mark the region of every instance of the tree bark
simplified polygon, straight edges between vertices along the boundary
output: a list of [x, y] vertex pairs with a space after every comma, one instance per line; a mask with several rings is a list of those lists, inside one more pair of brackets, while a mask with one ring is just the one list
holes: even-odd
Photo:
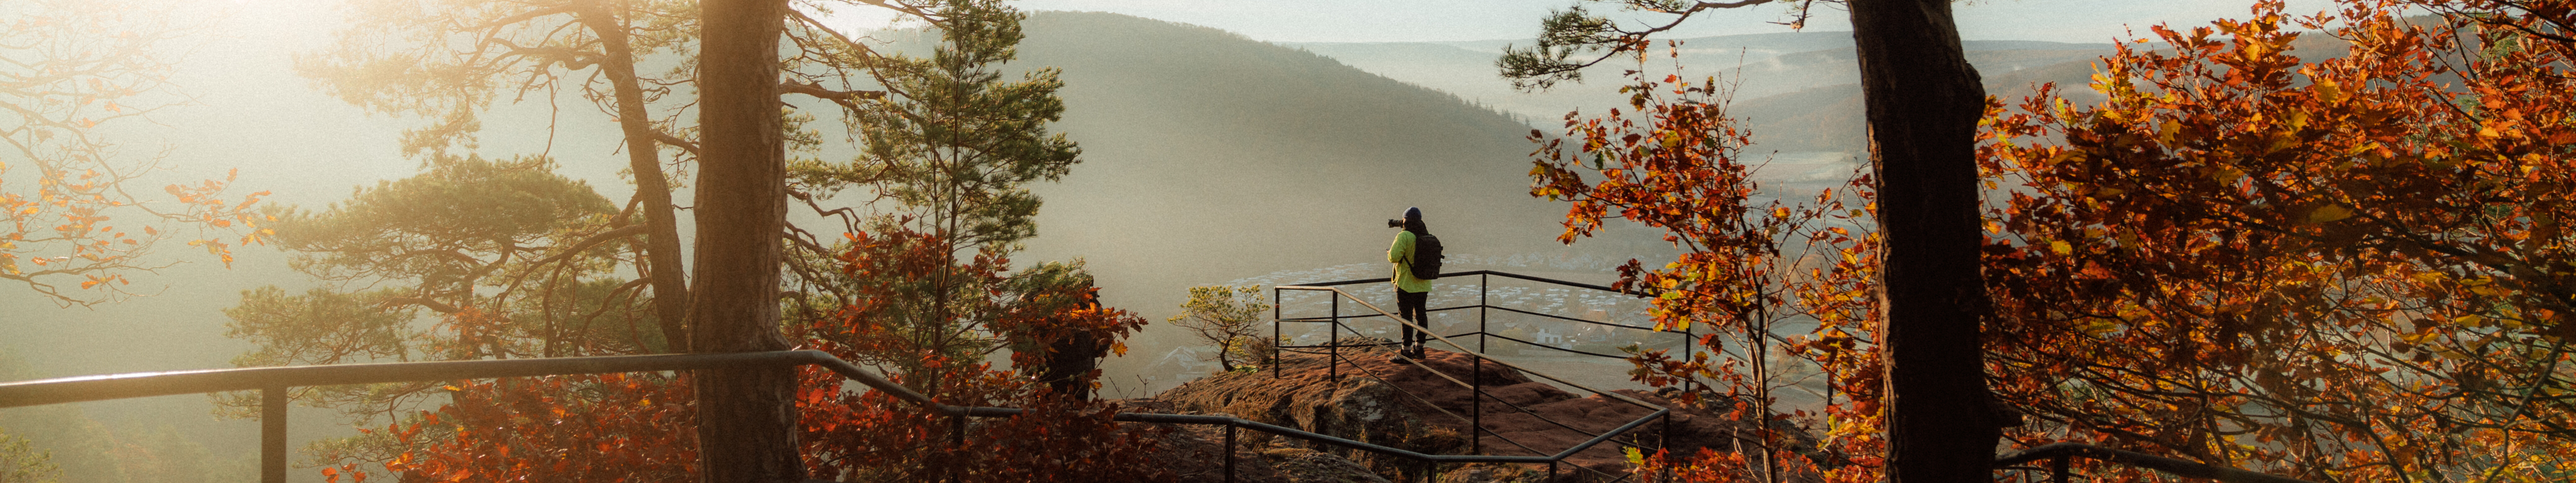
[[600, 66], [611, 82], [630, 165], [636, 181], [637, 197], [648, 230], [645, 251], [648, 270], [644, 275], [650, 282], [654, 295], [653, 302], [658, 326], [671, 353], [689, 353], [689, 338], [686, 325], [690, 300], [681, 245], [677, 235], [675, 210], [670, 187], [659, 162], [658, 146], [636, 73], [626, 22], [621, 16], [596, 2], [586, 4], [580, 15], [580, 21], [597, 35], [608, 58]]
[[[778, 330], [782, 234], [786, 204], [777, 47], [787, 6], [785, 0], [708, 0], [702, 3], [702, 43], [698, 78], [701, 135], [699, 183], [696, 192], [697, 236], [691, 346], [700, 353], [782, 350], [790, 347]], [[772, 366], [704, 370], [696, 373], [702, 481], [713, 483], [771, 483], [803, 480], [806, 476], [796, 442], [797, 416], [793, 402], [795, 375], [793, 368]]]
[[1985, 102], [1980, 77], [1964, 58], [1948, 0], [1853, 0], [1849, 2], [1861, 72], [1884, 247], [1881, 276], [1882, 339], [1889, 482], [1991, 482], [1991, 465], [2001, 423], [1985, 383], [1979, 334], [1986, 303], [1980, 274], [1978, 176], [1974, 158], [1974, 133]]

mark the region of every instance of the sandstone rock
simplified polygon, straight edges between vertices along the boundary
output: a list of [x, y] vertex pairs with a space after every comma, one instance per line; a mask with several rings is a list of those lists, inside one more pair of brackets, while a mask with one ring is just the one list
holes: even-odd
[[[1176, 387], [1151, 400], [1150, 404], [1174, 412], [1228, 413], [1252, 420], [1430, 454], [1470, 454], [1473, 447], [1488, 455], [1551, 455], [1656, 411], [1613, 398], [1574, 394], [1496, 363], [1478, 364], [1467, 354], [1432, 349], [1418, 364], [1393, 362], [1381, 339], [1358, 337], [1342, 339], [1341, 363], [1331, 366], [1324, 355], [1291, 354], [1261, 372], [1216, 374]], [[1692, 454], [1699, 450], [1734, 451], [1737, 435], [1750, 435], [1751, 423], [1726, 418], [1723, 408], [1682, 408], [1655, 394], [1639, 391], [1618, 392], [1659, 407], [1677, 407], [1666, 420], [1650, 421], [1628, 434], [1566, 458], [1552, 483], [1608, 481], [1630, 471], [1623, 449], [1634, 445], [1648, 452], [1667, 445], [1678, 454]], [[1238, 475], [1244, 475], [1251, 459], [1281, 479], [1237, 481], [1420, 481], [1427, 465], [1398, 457], [1344, 449], [1245, 430], [1237, 435], [1248, 448], [1265, 448], [1254, 457], [1238, 450]], [[1470, 464], [1440, 466], [1435, 482], [1549, 482], [1547, 465]], [[1360, 479], [1336, 469], [1340, 463], [1365, 469], [1379, 480]], [[1481, 400], [1469, 386], [1480, 379], [1486, 394]], [[1212, 428], [1213, 438], [1222, 441], [1222, 428]], [[1211, 448], [1202, 459], [1222, 457]]]
[[1275, 466], [1293, 483], [1391, 483], [1387, 479], [1373, 472], [1367, 467], [1332, 454], [1301, 448], [1283, 446], [1263, 451], [1263, 457], [1276, 461]]

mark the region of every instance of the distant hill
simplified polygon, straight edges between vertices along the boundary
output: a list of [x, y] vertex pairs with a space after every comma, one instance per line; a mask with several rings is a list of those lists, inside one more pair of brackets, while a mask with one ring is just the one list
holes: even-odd
[[[1656, 76], [1677, 71], [1687, 78], [1719, 77], [1722, 82], [1735, 82], [1736, 113], [1751, 122], [1760, 151], [1859, 153], [1863, 148], [1856, 57], [1849, 32], [1797, 32], [1684, 38], [1677, 58], [1659, 51], [1641, 67]], [[1613, 60], [1588, 70], [1583, 84], [1564, 84], [1544, 92], [1518, 92], [1497, 76], [1493, 63], [1505, 45], [1530, 45], [1527, 39], [1458, 42], [1382, 43], [1283, 43], [1321, 54], [1373, 73], [1458, 94], [1502, 109], [1551, 129], [1567, 111], [1599, 112], [1624, 105], [1626, 96], [1617, 92], [1621, 71], [1640, 68], [1637, 62]], [[1992, 91], [2003, 94], [2035, 81], [2080, 84], [2092, 74], [2088, 63], [2111, 50], [2111, 45], [2005, 40], [1964, 40], [1971, 62], [1981, 69]]]
[[1039, 12], [1027, 20], [1018, 67], [1060, 67], [1068, 113], [1055, 129], [1083, 145], [1084, 159], [1063, 182], [1033, 187], [1046, 200], [1039, 216], [1039, 237], [1029, 242], [1023, 261], [1087, 258], [1111, 304], [1166, 317], [1186, 295], [1185, 287], [1293, 269], [1380, 261], [1393, 232], [1383, 222], [1419, 205], [1450, 253], [1494, 255], [1560, 249], [1553, 239], [1565, 206], [1528, 197], [1529, 127], [1503, 113], [1474, 105], [1453, 95], [1362, 71], [1323, 56], [1213, 29], [1107, 13]]
[[[1063, 181], [1032, 186], [1045, 202], [1038, 217], [1039, 234], [1014, 261], [1025, 263], [1083, 257], [1103, 288], [1104, 303], [1140, 312], [1158, 325], [1187, 297], [1186, 288], [1289, 270], [1378, 262], [1395, 232], [1383, 223], [1418, 205], [1451, 255], [1505, 255], [1569, 250], [1553, 241], [1566, 205], [1529, 197], [1529, 126], [1511, 116], [1440, 91], [1365, 72], [1327, 57], [1208, 28], [1106, 13], [1036, 12], [1026, 21], [1016, 69], [1059, 67], [1067, 116], [1052, 128], [1081, 144], [1084, 158]], [[1196, 343], [1165, 327], [1129, 344], [1141, 348]], [[1133, 368], [1120, 369], [1161, 352], [1110, 362], [1114, 386]], [[1651, 243], [1579, 245], [1576, 250], [1602, 251]], [[1360, 288], [1374, 296], [1383, 286]]]

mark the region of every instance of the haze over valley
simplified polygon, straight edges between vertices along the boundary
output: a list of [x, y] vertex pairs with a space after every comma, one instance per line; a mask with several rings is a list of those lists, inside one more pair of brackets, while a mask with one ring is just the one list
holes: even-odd
[[[1083, 159], [1061, 181], [1030, 186], [1042, 200], [1035, 236], [1012, 259], [1014, 267], [1080, 258], [1097, 278], [1104, 304], [1133, 311], [1154, 324], [1129, 342], [1129, 355], [1104, 362], [1106, 397], [1141, 397], [1196, 376], [1154, 366], [1178, 347], [1204, 345], [1166, 324], [1194, 286], [1230, 283], [1280, 284], [1385, 276], [1386, 220], [1418, 206], [1455, 260], [1449, 270], [1493, 269], [1603, 285], [1617, 278], [1612, 268], [1634, 257], [1652, 268], [1678, 254], [1656, 231], [1621, 223], [1569, 246], [1558, 242], [1567, 204], [1530, 197], [1531, 130], [1557, 136], [1567, 111], [1595, 114], [1624, 104], [1621, 71], [1640, 67], [1615, 61], [1588, 70], [1587, 82], [1521, 92], [1496, 75], [1494, 61], [1505, 45], [1529, 45], [1527, 39], [1415, 41], [1267, 41], [1217, 28], [1108, 12], [1038, 11], [1027, 18], [1018, 60], [1007, 65], [1007, 79], [1038, 67], [1061, 69], [1064, 118], [1048, 127], [1080, 145]], [[270, 191], [269, 203], [319, 210], [344, 201], [358, 188], [419, 174], [425, 163], [400, 151], [401, 131], [428, 122], [415, 117], [365, 113], [297, 75], [295, 56], [328, 46], [330, 32], [300, 4], [204, 2], [179, 5], [209, 33], [191, 44], [169, 77], [186, 102], [107, 132], [127, 154], [160, 153], [172, 168], [149, 185], [222, 177], [237, 167], [236, 192]], [[254, 346], [228, 333], [223, 309], [240, 303], [244, 291], [275, 284], [291, 294], [324, 284], [288, 267], [291, 257], [271, 244], [240, 247], [229, 269], [174, 242], [160, 248], [187, 263], [131, 277], [137, 298], [73, 308], [7, 283], [0, 290], [0, 380], [225, 367]], [[1731, 111], [1752, 127], [1765, 198], [1797, 200], [1842, 183], [1867, 158], [1850, 32], [1814, 30], [1684, 38], [1679, 57], [1653, 56], [1641, 68], [1652, 76], [1716, 77], [1735, 89]], [[64, 463], [63, 481], [217, 481], [255, 474], [257, 422], [211, 418], [208, 397], [177, 396], [0, 410], [0, 428], [31, 439]], [[559, 172], [622, 207], [633, 191], [617, 124], [575, 93], [531, 90], [496, 99], [469, 151], [493, 158], [545, 153]], [[2112, 44], [2022, 40], [2008, 31], [1983, 31], [1964, 44], [1992, 94], [2016, 99], [2036, 82], [2081, 87]], [[831, 103], [816, 101], [793, 106], [819, 117], [820, 147], [793, 155], [843, 161], [856, 154]], [[1640, 321], [1641, 305], [1524, 289], [1529, 304]], [[355, 434], [333, 410], [297, 407], [290, 426], [294, 445]], [[854, 22], [842, 26], [897, 51], [919, 47], [923, 33]], [[674, 199], [687, 208], [692, 193], [685, 173]], [[1610, 371], [1587, 378], [1618, 385], [1625, 373]], [[169, 474], [135, 474], [148, 458]], [[694, 228], [685, 209], [678, 220], [684, 240]], [[310, 471], [297, 470], [295, 482], [322, 481]], [[1382, 297], [1382, 284], [1353, 290]], [[1514, 20], [1534, 31], [1536, 17]], [[793, 209], [790, 220], [816, 220]]]

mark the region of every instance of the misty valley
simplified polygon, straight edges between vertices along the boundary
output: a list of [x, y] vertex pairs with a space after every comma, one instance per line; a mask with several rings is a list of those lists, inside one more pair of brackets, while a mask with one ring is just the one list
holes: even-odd
[[502, 481], [1831, 483], [1889, 481], [2560, 481], [2576, 478], [2576, 269], [2563, 219], [2576, 215], [2576, 0], [2192, 0], [2157, 6], [2116, 2], [1512, 0], [1476, 4], [1318, 0], [1314, 5], [1080, 0], [0, 0], [0, 421], [0, 483]]

